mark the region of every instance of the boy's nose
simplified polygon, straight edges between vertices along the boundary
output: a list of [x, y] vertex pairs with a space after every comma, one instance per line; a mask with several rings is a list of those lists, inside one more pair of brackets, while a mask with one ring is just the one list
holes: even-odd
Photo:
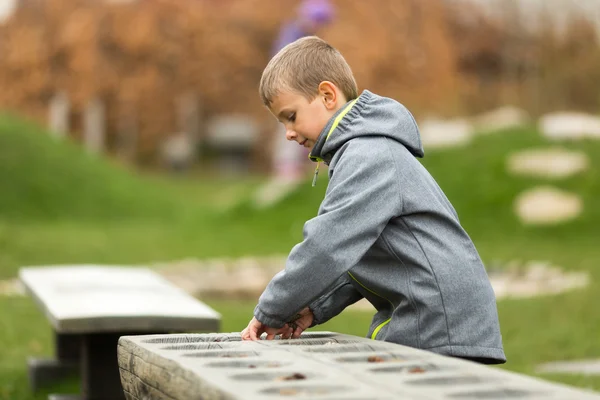
[[297, 136], [296, 132], [294, 130], [288, 129], [286, 131], [286, 139], [289, 141], [294, 141]]

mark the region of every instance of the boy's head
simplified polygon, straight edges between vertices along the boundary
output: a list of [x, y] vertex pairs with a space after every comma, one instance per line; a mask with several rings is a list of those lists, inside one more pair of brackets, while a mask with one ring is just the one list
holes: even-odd
[[358, 97], [358, 90], [351, 69], [341, 54], [334, 48], [318, 37], [310, 36], [298, 40], [286, 46], [272, 58], [263, 72], [259, 88], [259, 92], [263, 102], [273, 114], [286, 128], [286, 136], [288, 140], [293, 140], [308, 148], [312, 148], [319, 135], [329, 120], [345, 103]]

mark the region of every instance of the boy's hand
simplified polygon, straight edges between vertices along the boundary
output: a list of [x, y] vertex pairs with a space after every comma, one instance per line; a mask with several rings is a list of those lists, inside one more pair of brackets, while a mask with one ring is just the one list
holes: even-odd
[[276, 335], [281, 335], [281, 339], [287, 339], [291, 338], [294, 332], [292, 328], [287, 324], [280, 328], [275, 328], [269, 327], [265, 325], [253, 317], [246, 328], [242, 331], [241, 336], [242, 340], [260, 340], [261, 335], [266, 332], [267, 334], [266, 340], [273, 340]]
[[312, 311], [307, 307], [298, 313], [293, 321], [288, 323], [288, 324], [293, 330], [292, 338], [299, 338], [304, 330], [308, 329], [312, 324], [314, 319], [314, 315]]

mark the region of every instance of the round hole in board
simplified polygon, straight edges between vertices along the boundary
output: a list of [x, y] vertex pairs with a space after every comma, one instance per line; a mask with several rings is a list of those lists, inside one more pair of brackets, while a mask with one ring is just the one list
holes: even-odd
[[306, 372], [283, 371], [279, 372], [266, 372], [252, 373], [240, 374], [230, 377], [235, 380], [246, 381], [280, 381], [284, 382], [291, 381], [302, 381], [314, 378], [315, 374], [311, 372]]
[[254, 351], [207, 351], [205, 352], [187, 353], [182, 355], [183, 357], [202, 358], [245, 358], [259, 355], [261, 353]]
[[409, 360], [414, 357], [407, 356], [403, 354], [393, 353], [374, 353], [362, 355], [341, 357], [335, 359], [337, 362], [348, 363], [374, 363], [397, 362], [401, 362]]
[[182, 344], [178, 345], [166, 346], [159, 349], [164, 350], [178, 350], [180, 351], [185, 350], [189, 351], [190, 350], [218, 350], [232, 348], [240, 347], [240, 343], [232, 343], [223, 342], [219, 343], [208, 343], [186, 344]]
[[363, 343], [351, 345], [345, 345], [334, 346], [328, 345], [317, 347], [305, 349], [303, 350], [309, 352], [324, 353], [345, 353], [368, 352], [375, 352], [385, 350], [377, 345]]
[[455, 393], [447, 396], [450, 398], [461, 399], [492, 399], [523, 398], [534, 397], [538, 398], [543, 397], [543, 393], [530, 391], [519, 389], [495, 389], [493, 390], [481, 390], [462, 393]]
[[333, 346], [341, 344], [350, 343], [359, 343], [363, 342], [362, 340], [346, 339], [327, 338], [305, 339], [300, 338], [298, 339], [294, 339], [282, 340], [277, 343], [280, 345], [309, 346]]
[[446, 367], [442, 367], [432, 364], [418, 364], [410, 363], [412, 364], [396, 365], [389, 365], [370, 369], [369, 372], [380, 373], [389, 373], [412, 374], [416, 375], [434, 371], [438, 371], [446, 369]]
[[336, 337], [340, 335], [335, 333], [329, 332], [303, 332], [300, 337], [300, 339], [307, 339], [326, 338]]
[[437, 386], [452, 385], [471, 384], [487, 382], [489, 381], [489, 378], [485, 379], [481, 376], [469, 375], [461, 375], [457, 376], [453, 376], [431, 377], [408, 381], [405, 382], [410, 385], [429, 386]]
[[161, 344], [183, 344], [190, 343], [213, 342], [234, 342], [241, 341], [241, 336], [237, 335], [206, 335], [199, 334], [195, 335], [172, 335], [161, 337], [143, 340], [142, 343]]
[[218, 368], [229, 368], [248, 369], [279, 368], [291, 364], [290, 362], [286, 362], [266, 360], [239, 360], [235, 361], [222, 361], [205, 364], [205, 367]]
[[272, 387], [261, 391], [260, 393], [268, 395], [288, 396], [292, 397], [297, 396], [317, 396], [319, 395], [323, 396], [335, 393], [346, 392], [350, 390], [350, 388], [342, 386], [301, 386]]

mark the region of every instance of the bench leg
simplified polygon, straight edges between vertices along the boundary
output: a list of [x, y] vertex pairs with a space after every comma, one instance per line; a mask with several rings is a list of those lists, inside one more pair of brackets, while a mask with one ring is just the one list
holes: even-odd
[[84, 334], [80, 336], [80, 354], [81, 394], [77, 395], [50, 395], [49, 400], [126, 400], [121, 384], [120, 374], [118, 366], [117, 351], [118, 340], [122, 336], [148, 334], [146, 333], [122, 333], [110, 333]]
[[77, 374], [79, 368], [81, 336], [76, 334], [65, 334], [54, 332], [55, 350], [55, 357], [50, 359], [28, 358], [28, 365], [29, 379], [31, 388], [34, 392], [43, 387], [46, 387], [55, 382]]
[[119, 337], [124, 334], [118, 333], [102, 333], [100, 334], [87, 334], [83, 336], [82, 347], [82, 383], [82, 398], [85, 400], [125, 400], [124, 394], [121, 384], [117, 356], [117, 346]]

